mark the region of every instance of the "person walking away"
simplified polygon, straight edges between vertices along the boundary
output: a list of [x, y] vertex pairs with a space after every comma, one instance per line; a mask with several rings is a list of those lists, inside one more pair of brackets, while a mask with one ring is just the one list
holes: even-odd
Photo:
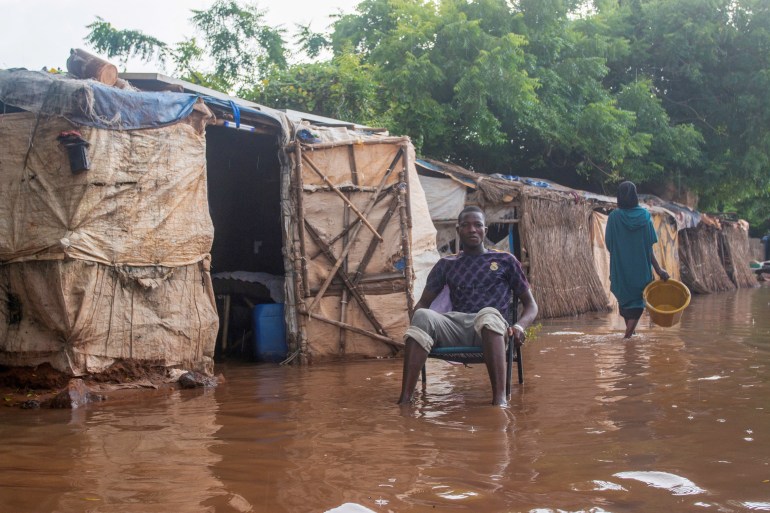
[[628, 180], [620, 184], [617, 194], [618, 209], [613, 210], [609, 215], [605, 235], [606, 246], [610, 254], [610, 271], [611, 291], [617, 299], [620, 314], [624, 319], [626, 326], [624, 338], [630, 338], [634, 333], [639, 320], [644, 310], [643, 292], [645, 288], [653, 279], [651, 267], [663, 281], [669, 280], [669, 274], [661, 268], [651, 248], [658, 241], [649, 211], [639, 206], [636, 185]]
[[[505, 351], [505, 335], [509, 336], [509, 342], [521, 346], [525, 339], [525, 330], [536, 317], [538, 308], [519, 261], [510, 253], [485, 249], [484, 241], [487, 231], [484, 212], [476, 206], [468, 206], [459, 214], [456, 230], [462, 244], [462, 250], [457, 254], [442, 258], [430, 271], [424, 291], [415, 308], [410, 327], [406, 331], [401, 395], [397, 404], [404, 405], [411, 403], [419, 375], [434, 344], [438, 347], [465, 346], [470, 345], [481, 346], [492, 388], [492, 404], [500, 406], [507, 405], [505, 381], [506, 372]], [[448, 286], [453, 311], [443, 313], [434, 312], [430, 306], [446, 286]], [[522, 315], [512, 327], [508, 325], [513, 291], [523, 305]]]

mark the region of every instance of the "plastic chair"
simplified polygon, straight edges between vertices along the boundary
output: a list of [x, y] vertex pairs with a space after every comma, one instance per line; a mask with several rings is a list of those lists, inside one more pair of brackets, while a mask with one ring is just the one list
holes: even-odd
[[[484, 363], [483, 350], [481, 346], [458, 346], [456, 347], [434, 347], [428, 355], [428, 358], [438, 359], [462, 363], [466, 365], [480, 363]], [[512, 338], [506, 342], [506, 395], [510, 397], [512, 385], [512, 374], [513, 362], [516, 362], [518, 374], [518, 383], [523, 385], [523, 368], [521, 351], [521, 347], [515, 347]], [[513, 300], [510, 308], [512, 320], [511, 325], [515, 323], [518, 317], [517, 306], [518, 308], [518, 299], [513, 295]], [[421, 376], [423, 387], [427, 385], [426, 365], [423, 365]]]

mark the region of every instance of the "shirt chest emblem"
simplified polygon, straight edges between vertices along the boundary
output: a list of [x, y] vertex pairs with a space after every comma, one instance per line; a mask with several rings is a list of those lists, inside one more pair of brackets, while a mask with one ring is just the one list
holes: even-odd
[[493, 271], [497, 271], [499, 268], [499, 264], [496, 262], [492, 262], [490, 265], [490, 270]]

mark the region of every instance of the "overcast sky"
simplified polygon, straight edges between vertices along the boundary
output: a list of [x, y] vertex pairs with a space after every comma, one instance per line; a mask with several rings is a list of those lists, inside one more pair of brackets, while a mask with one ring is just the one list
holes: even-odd
[[[65, 69], [70, 48], [81, 48], [93, 52], [84, 42], [87, 31], [86, 27], [99, 16], [112, 24], [115, 28], [138, 30], [155, 37], [168, 44], [179, 42], [193, 34], [189, 21], [192, 9], [205, 9], [212, 4], [212, 0], [0, 0], [0, 9], [3, 13], [3, 26], [0, 30], [0, 68], [22, 67], [33, 70], [49, 67]], [[324, 31], [330, 23], [329, 15], [341, 11], [350, 14], [361, 0], [261, 0], [256, 3], [264, 11], [271, 25], [283, 25], [292, 36], [296, 24], [311, 24], [312, 30]], [[131, 61], [127, 67], [129, 71], [160, 71], [154, 66]]]

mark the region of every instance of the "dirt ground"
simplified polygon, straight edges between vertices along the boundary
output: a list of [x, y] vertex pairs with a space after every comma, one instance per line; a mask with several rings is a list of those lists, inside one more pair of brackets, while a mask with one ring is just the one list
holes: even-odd
[[56, 396], [66, 390], [73, 379], [81, 379], [90, 394], [101, 399], [122, 390], [133, 390], [145, 388], [154, 389], [165, 387], [175, 387], [176, 383], [169, 379], [167, 369], [161, 366], [141, 365], [134, 362], [117, 362], [104, 372], [98, 375], [73, 377], [65, 374], [46, 364], [35, 367], [9, 368], [0, 367], [0, 391], [4, 406], [26, 408], [48, 407]]

